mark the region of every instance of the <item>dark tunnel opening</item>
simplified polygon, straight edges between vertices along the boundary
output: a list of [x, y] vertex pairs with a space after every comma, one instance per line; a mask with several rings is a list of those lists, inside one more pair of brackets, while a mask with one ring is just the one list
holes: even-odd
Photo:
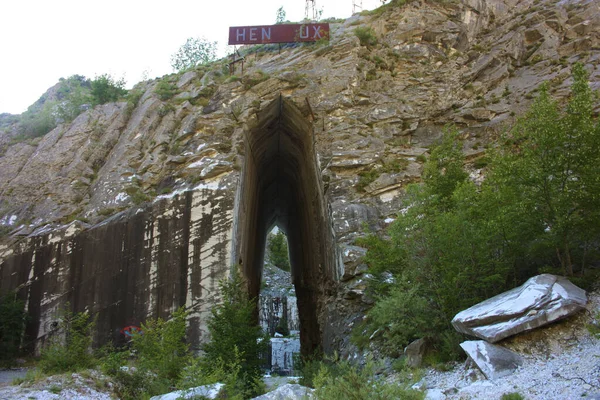
[[325, 303], [336, 279], [333, 245], [334, 241], [323, 191], [314, 147], [312, 126], [293, 102], [280, 96], [259, 112], [246, 133], [245, 158], [238, 198], [238, 221], [235, 252], [248, 286], [250, 297], [259, 297], [267, 233], [276, 225], [284, 232], [288, 240], [292, 279], [296, 291], [300, 328], [301, 353], [308, 357], [322, 350], [322, 322]]

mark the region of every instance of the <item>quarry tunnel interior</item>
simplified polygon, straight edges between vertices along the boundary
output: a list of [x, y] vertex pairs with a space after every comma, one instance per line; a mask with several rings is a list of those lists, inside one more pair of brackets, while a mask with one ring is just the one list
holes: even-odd
[[292, 101], [280, 96], [257, 113], [255, 122], [250, 125], [245, 138], [245, 158], [239, 190], [238, 221], [238, 237], [239, 245], [237, 257], [246, 280], [251, 298], [259, 298], [262, 272], [267, 233], [276, 225], [286, 234], [288, 240], [292, 278], [296, 292], [299, 317], [301, 350], [304, 355], [311, 355], [323, 348], [322, 337], [323, 309], [336, 281], [334, 249], [334, 237], [325, 200], [314, 146], [312, 125]]

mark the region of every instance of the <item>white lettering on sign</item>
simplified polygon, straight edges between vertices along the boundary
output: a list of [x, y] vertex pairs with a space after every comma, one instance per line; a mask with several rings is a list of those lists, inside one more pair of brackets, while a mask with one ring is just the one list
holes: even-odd
[[308, 26], [301, 26], [300, 29], [300, 38], [305, 39], [309, 37], [309, 31]]
[[246, 34], [245, 29], [237, 29], [236, 32], [236, 40], [239, 41], [245, 41]]
[[[241, 29], [236, 29], [236, 41], [246, 41], [247, 28], [243, 28]], [[271, 27], [266, 28], [262, 28], [260, 33], [261, 37], [261, 41], [271, 40]], [[249, 39], [247, 40], [254, 41], [258, 41], [258, 28], [250, 28], [248, 34], [249, 32]]]
[[266, 29], [264, 28], [262, 28], [262, 39], [264, 42], [265, 38], [269, 40], [271, 39], [271, 29], [270, 27]]
[[313, 26], [314, 34], [313, 38], [322, 38], [321, 34], [320, 33], [320, 27], [318, 26]]

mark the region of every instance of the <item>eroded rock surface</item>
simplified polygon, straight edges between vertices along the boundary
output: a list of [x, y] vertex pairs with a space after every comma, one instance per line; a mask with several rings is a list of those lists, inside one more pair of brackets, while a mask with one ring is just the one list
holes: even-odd
[[549, 274], [544, 274], [531, 278], [519, 287], [493, 297], [457, 314], [451, 322], [456, 330], [462, 333], [481, 338], [489, 342], [494, 343], [503, 339], [521, 332], [533, 329], [568, 316], [586, 308], [587, 298], [585, 291], [574, 285], [566, 278]]

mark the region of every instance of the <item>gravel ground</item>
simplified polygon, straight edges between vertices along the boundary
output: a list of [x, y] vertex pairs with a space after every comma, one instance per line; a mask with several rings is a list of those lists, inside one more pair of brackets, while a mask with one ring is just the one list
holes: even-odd
[[593, 293], [588, 304], [588, 312], [584, 312], [570, 320], [523, 334], [500, 344], [518, 352], [523, 358], [525, 363], [512, 374], [492, 381], [485, 378], [477, 368], [473, 368], [467, 363], [457, 365], [452, 371], [444, 372], [428, 370], [420, 385], [428, 389], [428, 399], [476, 399], [495, 400], [507, 393], [519, 393], [526, 399], [562, 400], [577, 399], [600, 399], [600, 338], [589, 333], [586, 327], [590, 322], [600, 323], [594, 319], [600, 309], [600, 296]]
[[100, 374], [92, 372], [90, 376], [85, 377], [80, 374], [61, 375], [49, 377], [33, 384], [24, 383], [17, 386], [8, 386], [0, 387], [0, 400], [56, 400], [60, 399], [87, 400], [112, 400], [107, 387], [102, 387], [105, 383], [104, 379]]

